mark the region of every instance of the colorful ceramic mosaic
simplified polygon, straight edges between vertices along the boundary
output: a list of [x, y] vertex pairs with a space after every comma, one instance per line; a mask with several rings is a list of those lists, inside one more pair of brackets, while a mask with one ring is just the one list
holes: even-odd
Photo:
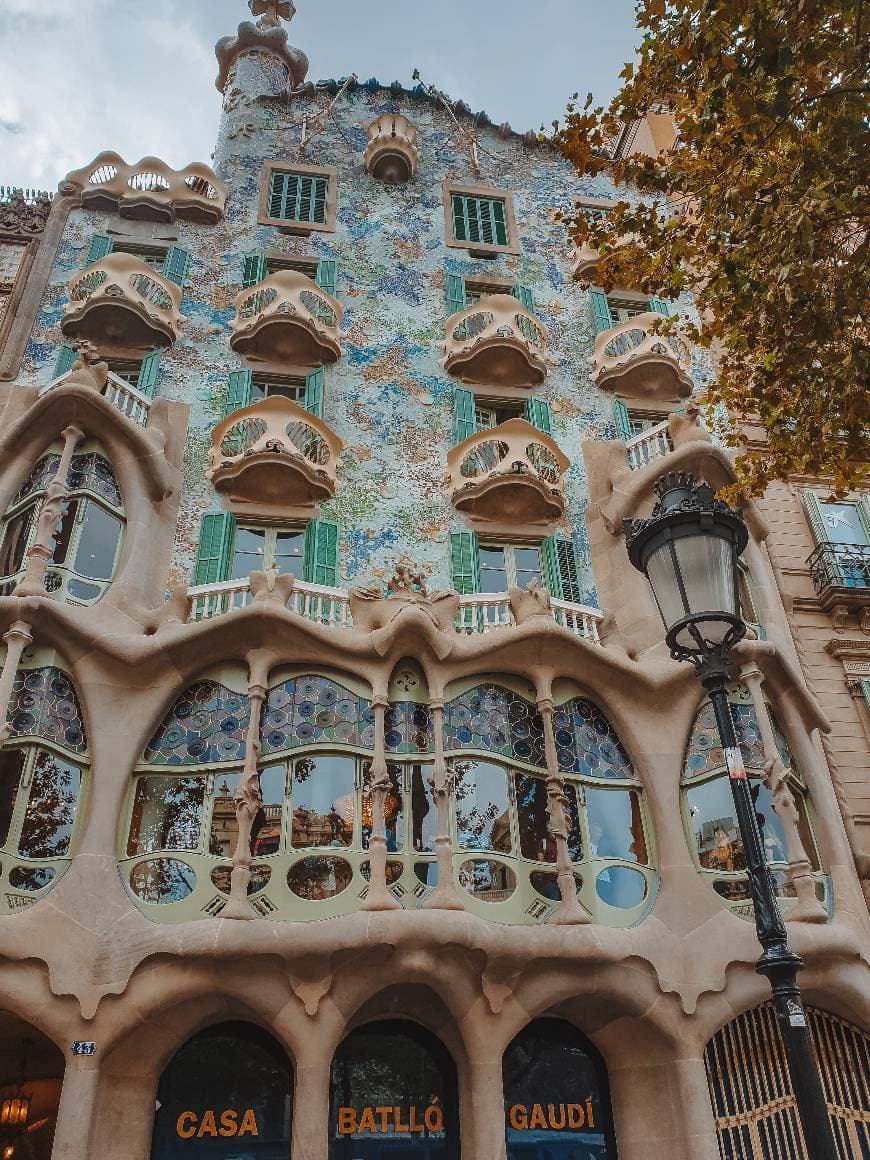
[[609, 722], [597, 705], [587, 699], [576, 698], [555, 709], [553, 721], [560, 770], [566, 773], [574, 773], [585, 777], [604, 778], [634, 778], [635, 774], [629, 757]]
[[68, 475], [68, 486], [71, 491], [87, 490], [101, 497], [117, 509], [122, 506], [120, 490], [113, 469], [107, 460], [95, 452], [73, 456]]
[[546, 766], [542, 720], [535, 706], [510, 690], [493, 683], [476, 687], [444, 705], [444, 746], [446, 752], [470, 749], [492, 753], [542, 767]]
[[22, 484], [12, 502], [13, 506], [35, 492], [44, 491], [56, 474], [60, 459], [60, 455], [51, 454], [41, 459], [34, 467], [26, 479]]
[[372, 750], [374, 738], [374, 717], [370, 702], [324, 676], [305, 676], [288, 680], [270, 690], [264, 709], [261, 733], [261, 746], [263, 756], [298, 746], [316, 743], [333, 743]]
[[80, 706], [73, 685], [66, 675], [53, 666], [31, 671], [19, 670], [16, 675], [7, 716], [13, 736], [42, 738], [76, 754], [86, 754], [87, 744]]
[[194, 765], [243, 759], [245, 754], [245, 738], [250, 718], [248, 696], [239, 694], [214, 681], [199, 681], [188, 688], [183, 696], [173, 706], [144, 751], [143, 762], [153, 765]]
[[[696, 718], [688, 745], [683, 779], [693, 779], [724, 768], [725, 761], [712, 704], [708, 703], [704, 705]], [[765, 759], [763, 745], [755, 708], [750, 704], [738, 704], [731, 700], [730, 707], [737, 737], [746, 767], [760, 772], [764, 771]], [[793, 767], [788, 745], [775, 719], [771, 713], [771, 721], [781, 759], [786, 767]]]
[[393, 704], [385, 715], [385, 745], [388, 752], [400, 754], [434, 754], [434, 740], [432, 715], [428, 707], [410, 702], [399, 702]]

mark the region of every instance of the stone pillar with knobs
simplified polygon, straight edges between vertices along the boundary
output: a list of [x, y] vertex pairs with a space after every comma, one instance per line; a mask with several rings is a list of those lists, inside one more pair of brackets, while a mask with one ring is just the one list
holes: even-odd
[[71, 424], [61, 432], [64, 444], [57, 470], [47, 488], [44, 502], [38, 518], [36, 537], [27, 554], [25, 562], [25, 573], [15, 592], [19, 596], [34, 595], [46, 595], [45, 574], [52, 560], [58, 523], [63, 511], [63, 504], [68, 494], [68, 474], [75, 449], [84, 437], [84, 432]]
[[449, 804], [453, 788], [453, 774], [447, 765], [444, 753], [444, 699], [432, 697], [430, 701], [433, 725], [435, 756], [431, 786], [437, 813], [436, 853], [437, 863], [437, 883], [435, 891], [423, 904], [424, 908], [435, 909], [460, 910], [464, 909], [455, 887], [453, 875], [453, 851], [450, 833]]
[[7, 740], [11, 732], [11, 726], [7, 721], [7, 717], [16, 675], [24, 649], [32, 642], [32, 626], [24, 621], [15, 621], [3, 636], [7, 649], [0, 675], [0, 747]]
[[369, 842], [369, 883], [366, 897], [360, 909], [371, 911], [381, 911], [400, 908], [401, 904], [389, 891], [386, 880], [387, 847], [385, 813], [386, 796], [390, 788], [390, 781], [385, 752], [385, 717], [388, 701], [384, 694], [375, 691], [372, 702], [374, 713], [374, 750], [367, 780], [367, 789], [371, 800], [372, 824]]

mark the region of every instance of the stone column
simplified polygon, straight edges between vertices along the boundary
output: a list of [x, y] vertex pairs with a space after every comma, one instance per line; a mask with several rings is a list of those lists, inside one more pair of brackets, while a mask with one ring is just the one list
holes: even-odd
[[255, 653], [248, 656], [249, 674], [248, 690], [250, 717], [246, 738], [245, 761], [242, 775], [233, 796], [238, 827], [237, 844], [232, 858], [231, 891], [229, 900], [218, 916], [223, 919], [253, 920], [258, 916], [249, 904], [247, 891], [250, 880], [252, 859], [250, 845], [253, 822], [262, 805], [258, 766], [260, 751], [260, 726], [263, 706], [266, 698], [270, 656]]
[[74, 1057], [66, 1066], [62, 1088], [51, 1160], [93, 1160], [91, 1141], [97, 1104], [97, 1099], [100, 1075], [95, 1057]]
[[8, 647], [0, 676], [0, 748], [11, 734], [11, 725], [6, 721], [15, 679], [23, 651], [32, 642], [31, 625], [23, 621], [15, 621], [2, 637]]
[[783, 765], [762, 691], [763, 675], [755, 662], [750, 662], [742, 667], [740, 675], [742, 682], [749, 688], [760, 729], [765, 759], [765, 782], [772, 795], [773, 807], [783, 826], [788, 863], [787, 876], [797, 895], [797, 902], [785, 916], [789, 921], [827, 923], [827, 912], [816, 896], [811, 864], [801, 841], [798, 826], [798, 810], [788, 784], [788, 773]]
[[468, 1083], [463, 1083], [460, 1075], [460, 1121], [463, 1131], [463, 1156], [470, 1152], [466, 1138], [470, 1125], [472, 1133], [474, 1160], [504, 1160], [506, 1154], [505, 1131], [505, 1112], [502, 1080], [501, 1057], [500, 1052], [493, 1058], [473, 1058], [468, 1065]]
[[331, 1062], [330, 1058], [296, 1060], [292, 1145], [293, 1160], [328, 1160], [329, 1108]]
[[576, 884], [567, 841], [568, 827], [567, 804], [564, 781], [558, 768], [558, 757], [553, 728], [553, 702], [550, 696], [538, 698], [537, 706], [542, 718], [547, 768], [548, 830], [556, 845], [556, 870], [561, 904], [549, 921], [558, 924], [588, 924], [591, 920], [577, 898]]
[[25, 565], [25, 573], [14, 594], [20, 596], [30, 595], [45, 596], [44, 577], [53, 555], [56, 529], [68, 491], [67, 477], [75, 448], [84, 437], [84, 432], [72, 425], [63, 430], [64, 445], [56, 473], [48, 487], [38, 520], [36, 538], [27, 554]]
[[453, 873], [453, 850], [450, 832], [449, 805], [453, 787], [452, 771], [448, 769], [444, 754], [444, 703], [442, 698], [431, 698], [430, 705], [433, 721], [435, 756], [431, 785], [437, 812], [436, 854], [437, 858], [437, 888], [424, 903], [423, 908], [455, 910], [464, 909], [455, 887]]
[[625, 1063], [609, 1063], [608, 1069], [615, 1127], [620, 1160], [711, 1160], [719, 1155], [705, 1066], [702, 1058], [663, 1056], [653, 1057], [641, 1047], [643, 1031], [636, 1035], [634, 1051], [626, 1044]]
[[390, 788], [390, 781], [385, 752], [385, 715], [388, 704], [385, 694], [375, 692], [372, 703], [374, 711], [374, 751], [369, 770], [367, 789], [371, 799], [372, 815], [372, 826], [369, 844], [369, 885], [366, 897], [360, 906], [363, 911], [379, 911], [401, 908], [401, 904], [390, 892], [386, 883], [387, 840], [384, 812], [386, 796]]

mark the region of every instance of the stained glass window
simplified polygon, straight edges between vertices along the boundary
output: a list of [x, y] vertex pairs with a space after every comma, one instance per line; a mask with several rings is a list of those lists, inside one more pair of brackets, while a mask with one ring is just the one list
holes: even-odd
[[397, 702], [392, 704], [385, 714], [385, 746], [388, 751], [403, 754], [430, 753], [434, 752], [434, 741], [432, 716], [428, 707], [411, 702]]
[[245, 737], [250, 717], [250, 708], [247, 695], [237, 693], [214, 681], [199, 681], [192, 685], [171, 709], [145, 750], [143, 760], [152, 765], [193, 765], [243, 759], [245, 754]]
[[495, 753], [545, 768], [543, 724], [535, 706], [509, 689], [492, 683], [473, 688], [445, 705], [444, 720], [445, 751], [472, 749]]
[[575, 698], [556, 708], [553, 721], [560, 770], [586, 777], [629, 779], [635, 776], [630, 758], [605, 715], [597, 705], [585, 698]]
[[52, 666], [31, 671], [19, 670], [15, 678], [7, 719], [12, 726], [12, 736], [42, 738], [76, 754], [85, 754], [87, 747], [81, 711], [73, 685], [64, 673]]
[[[694, 779], [723, 768], [725, 763], [718, 730], [712, 705], [708, 701], [698, 713], [688, 743], [684, 774], [685, 780]], [[763, 744], [757, 716], [754, 705], [748, 702], [751, 694], [747, 688], [732, 687], [730, 705], [732, 718], [745, 765], [749, 769], [763, 771], [765, 764]], [[767, 708], [782, 763], [788, 768], [794, 768], [787, 743], [772, 711]], [[739, 695], [745, 700], [741, 703], [733, 699]]]
[[262, 753], [266, 755], [301, 745], [331, 742], [368, 749], [373, 749], [374, 731], [374, 715], [369, 701], [328, 678], [321, 676], [305, 676], [290, 679], [270, 690], [264, 710], [261, 734]]

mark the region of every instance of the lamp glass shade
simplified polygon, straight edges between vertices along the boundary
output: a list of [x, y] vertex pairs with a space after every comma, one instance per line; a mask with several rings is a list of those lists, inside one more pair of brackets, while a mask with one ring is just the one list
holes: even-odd
[[729, 628], [729, 622], [718, 615], [739, 616], [735, 572], [737, 556], [735, 544], [731, 537], [724, 537], [704, 528], [692, 534], [679, 536], [662, 544], [653, 551], [647, 562], [646, 571], [667, 631], [679, 620], [691, 616], [703, 619], [703, 635], [712, 645], [721, 642]]

